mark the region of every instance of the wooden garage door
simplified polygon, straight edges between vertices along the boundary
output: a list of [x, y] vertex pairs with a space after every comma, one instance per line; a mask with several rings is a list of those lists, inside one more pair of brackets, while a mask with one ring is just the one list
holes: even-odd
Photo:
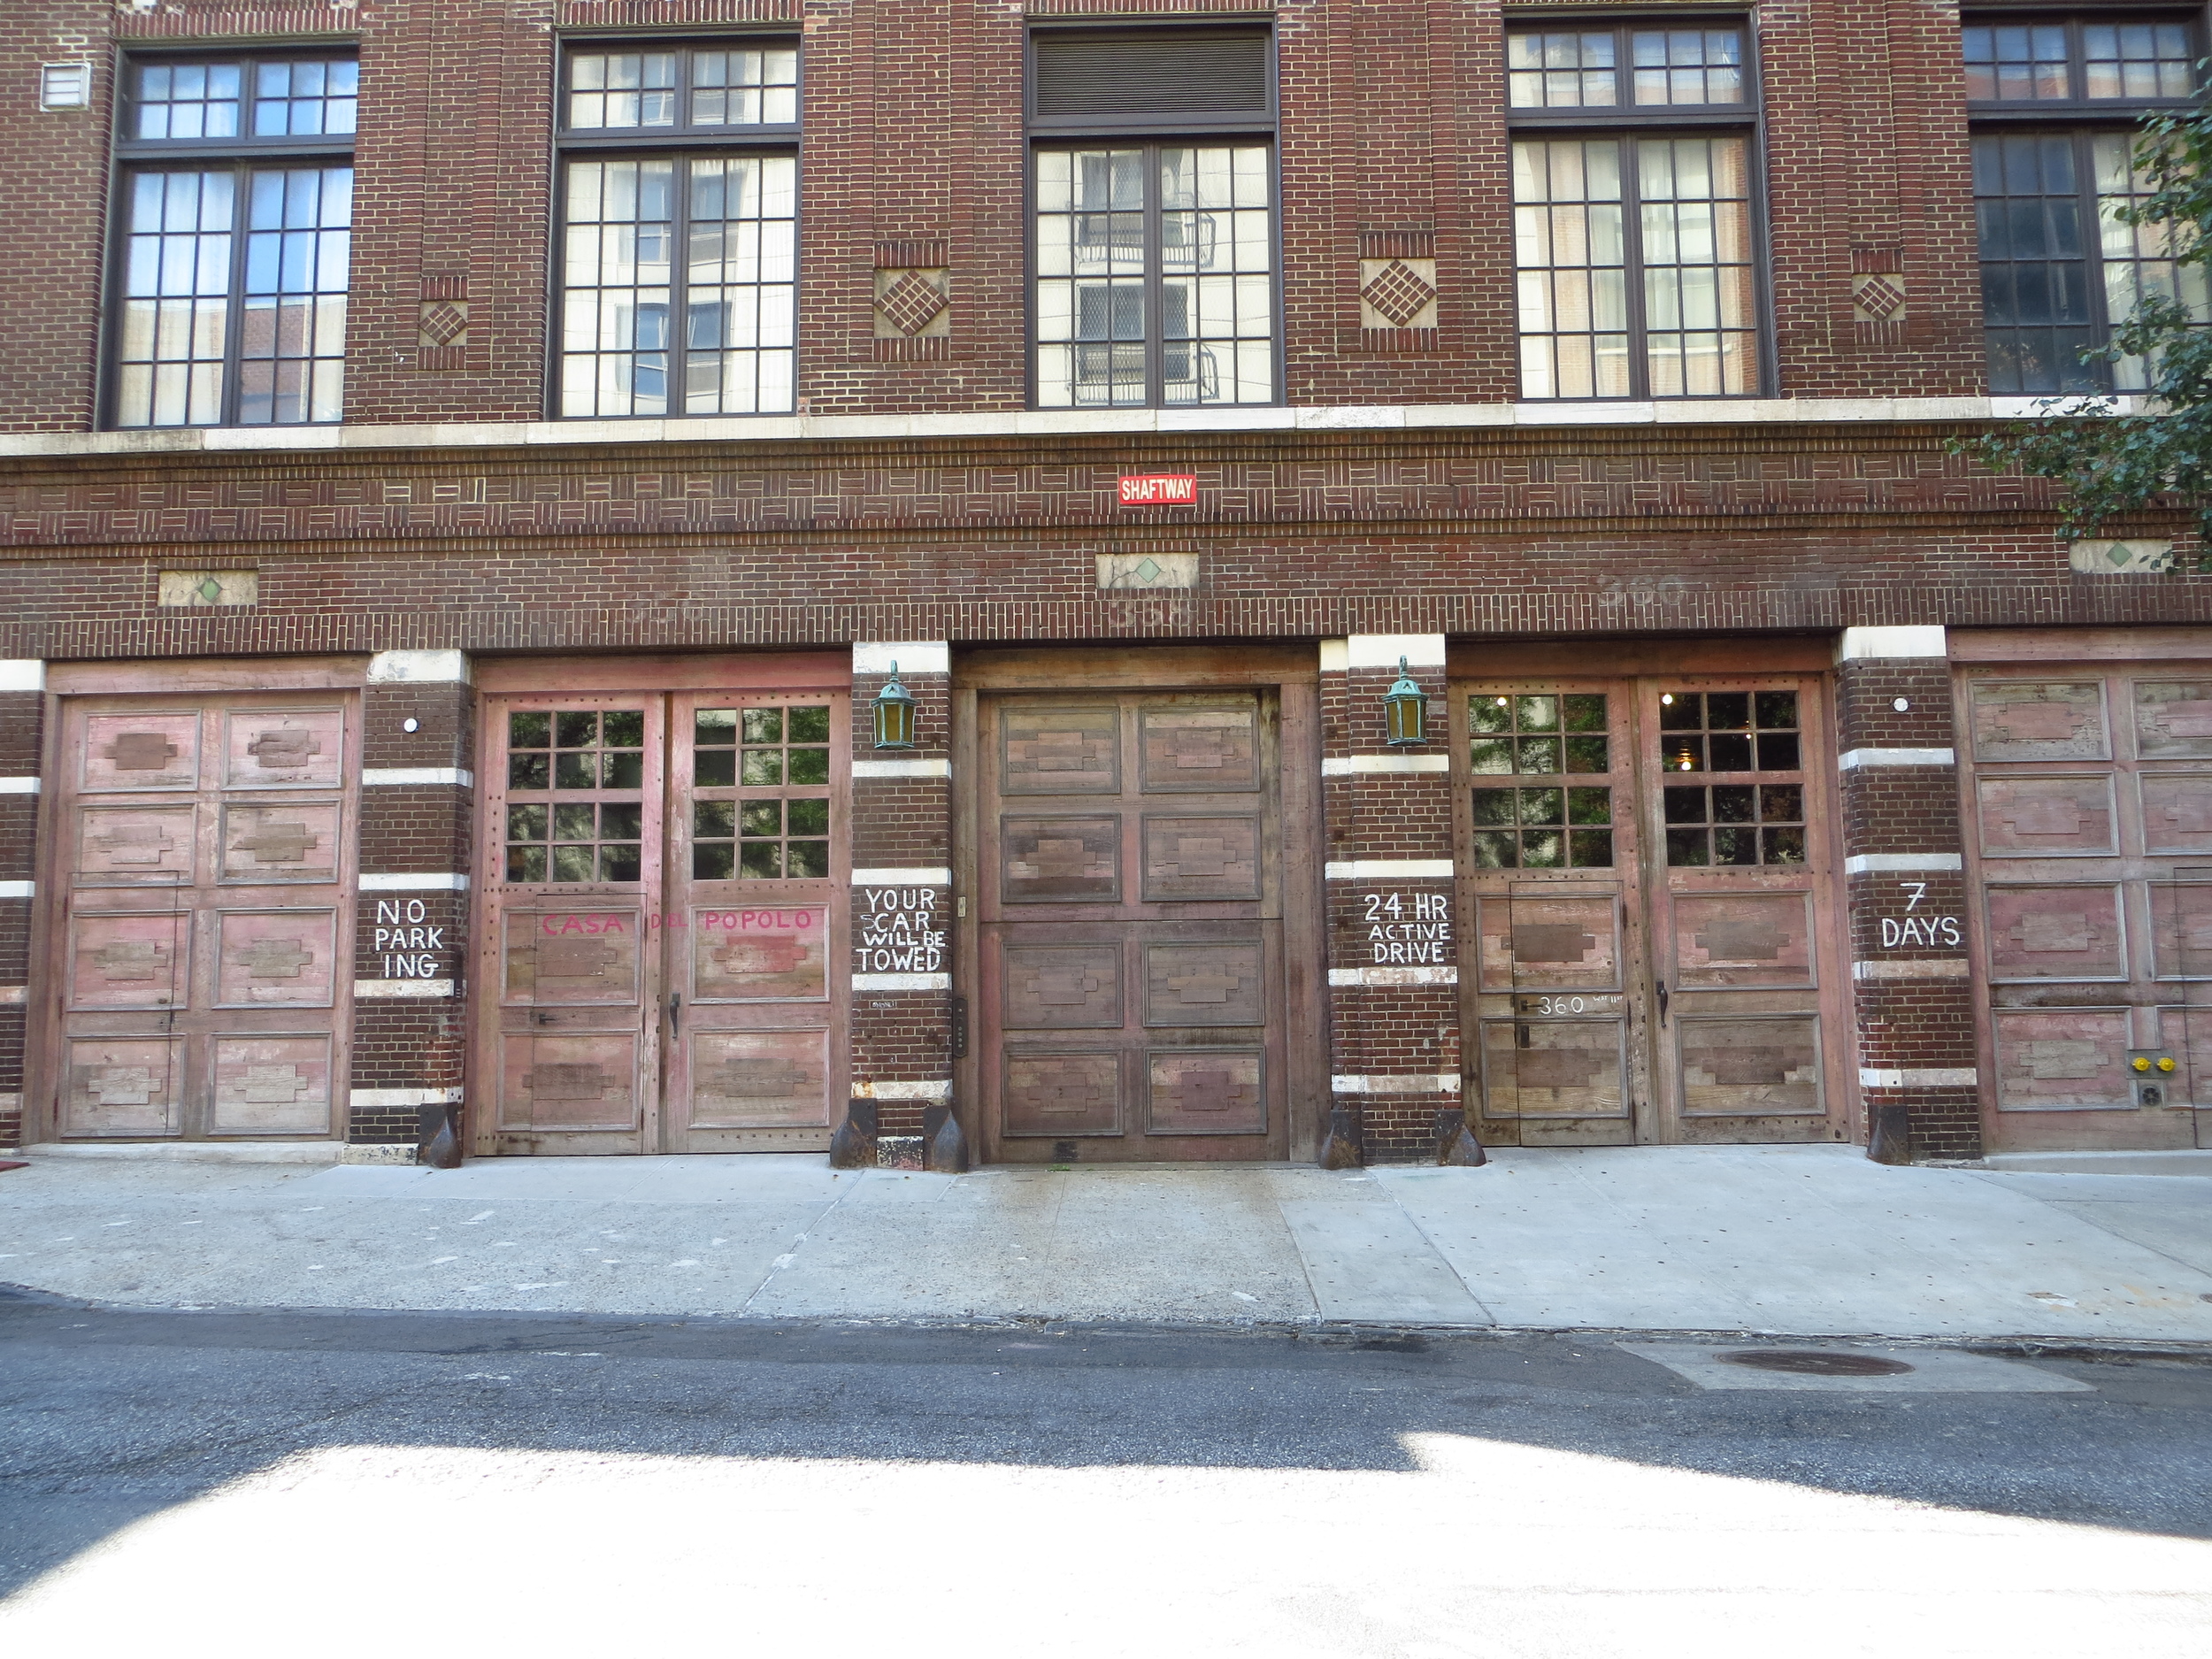
[[331, 1137], [342, 1134], [350, 986], [352, 858], [357, 741], [350, 695], [327, 692], [184, 698], [73, 698], [65, 704], [58, 810], [65, 892], [44, 1092], [51, 1133], [61, 1139]]
[[[2205, 1144], [2200, 1123], [2212, 1129], [2212, 681], [2202, 664], [1971, 670], [1960, 682], [1960, 728], [1965, 736], [1967, 839], [1976, 891], [1979, 992], [1987, 1017], [1989, 1140], [1992, 1149], [2185, 1148]], [[2176, 1071], [2134, 1073], [2131, 1058], [2171, 1055]]]
[[823, 692], [511, 694], [488, 699], [480, 982], [496, 990], [479, 999], [479, 1151], [556, 1154], [821, 1149], [844, 1094], [844, 899], [849, 879], [841, 803], [848, 797], [847, 698]]
[[1792, 675], [1460, 684], [1453, 697], [1462, 914], [1471, 921], [1461, 972], [1469, 1092], [1483, 1138], [1500, 1144], [1748, 1143], [1845, 1139], [1848, 1096], [1832, 1033], [1841, 1029], [1827, 817], [1831, 772], [1817, 680]]
[[1281, 1159], [1288, 1146], [1283, 1010], [1283, 912], [1276, 698], [1265, 691], [1071, 694], [985, 699], [979, 712], [986, 772], [980, 812], [980, 1081], [986, 1156], [1012, 1162]]

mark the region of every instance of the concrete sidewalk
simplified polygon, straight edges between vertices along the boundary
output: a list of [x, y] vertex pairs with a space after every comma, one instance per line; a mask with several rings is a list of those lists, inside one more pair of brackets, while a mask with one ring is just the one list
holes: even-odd
[[1338, 1174], [1304, 1167], [994, 1169], [963, 1177], [831, 1171], [818, 1156], [481, 1161], [449, 1172], [409, 1167], [240, 1165], [42, 1157], [0, 1177], [0, 1280], [63, 1294], [142, 1305], [507, 1310], [883, 1320], [1345, 1321], [1441, 1325], [2212, 1342], [2212, 1179], [1882, 1167], [1847, 1148], [1502, 1150], [1483, 1169], [1390, 1168]]

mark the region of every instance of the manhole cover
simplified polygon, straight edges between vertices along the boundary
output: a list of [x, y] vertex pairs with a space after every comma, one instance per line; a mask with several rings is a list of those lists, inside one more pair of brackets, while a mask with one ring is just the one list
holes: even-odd
[[1715, 1356], [1722, 1362], [1751, 1369], [1815, 1376], [1855, 1377], [1890, 1376], [1909, 1373], [1915, 1368], [1903, 1362], [1865, 1353], [1811, 1350], [1761, 1349], [1723, 1352]]

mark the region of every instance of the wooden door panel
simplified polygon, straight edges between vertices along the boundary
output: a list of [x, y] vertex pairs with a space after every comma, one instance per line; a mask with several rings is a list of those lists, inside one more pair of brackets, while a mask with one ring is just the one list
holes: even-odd
[[1002, 1023], [1006, 1030], [1120, 1029], [1125, 1025], [1121, 941], [1078, 944], [1007, 943], [1003, 947]]
[[1677, 984], [1685, 990], [1741, 987], [1814, 988], [1817, 983], [1812, 893], [1801, 890], [1768, 893], [1686, 894], [1676, 896], [1672, 906]]
[[196, 809], [188, 803], [159, 804], [86, 807], [80, 809], [73, 884], [78, 887], [138, 885], [192, 885], [196, 847]]
[[819, 1028], [788, 1030], [703, 1031], [691, 1035], [686, 1121], [695, 1130], [811, 1129], [826, 1133], [829, 1127], [830, 1031]]
[[1477, 984], [1484, 993], [1607, 992], [1621, 989], [1620, 901], [1615, 893], [1602, 895], [1484, 897], [1476, 900]]
[[1002, 902], [1010, 904], [1117, 904], [1121, 900], [1121, 816], [1116, 813], [1079, 816], [1007, 815], [1001, 822]]
[[1009, 1041], [1002, 1049], [999, 1133], [1005, 1138], [1044, 1140], [1118, 1136], [1124, 1133], [1123, 1056], [1118, 1049], [1037, 1049]]
[[1486, 1116], [1501, 1119], [1571, 1119], [1617, 1120], [1624, 1131], [1629, 1125], [1630, 1102], [1626, 1088], [1626, 1020], [1617, 1018], [1520, 1018], [1485, 1020], [1480, 1027], [1479, 1081]]
[[1143, 948], [1146, 1000], [1142, 1021], [1148, 1027], [1263, 1027], [1268, 1022], [1265, 943], [1256, 938], [1197, 943], [1146, 943]]
[[224, 883], [261, 885], [292, 882], [331, 882], [336, 879], [340, 852], [341, 808], [336, 802], [267, 805], [226, 803], [221, 810], [219, 838], [222, 861], [219, 878]]
[[640, 945], [647, 926], [642, 906], [587, 906], [583, 908], [531, 908], [509, 910], [503, 914], [502, 1001], [516, 1005], [634, 1007], [641, 999], [643, 959]]
[[93, 715], [86, 718], [80, 757], [80, 787], [82, 792], [187, 790], [197, 788], [201, 717], [196, 710], [161, 710]]
[[1005, 795], [1120, 794], [1120, 709], [1108, 703], [1079, 707], [1007, 707], [1001, 728], [999, 790]]
[[1262, 824], [1259, 814], [1161, 817], [1144, 816], [1141, 891], [1144, 903], [1183, 902], [1256, 902], [1261, 898]]
[[2212, 856], [2212, 772], [2200, 771], [2186, 772], [2147, 772], [2139, 775], [2139, 791], [2147, 854], [2154, 856]]
[[1818, 1016], [1807, 1014], [1759, 1018], [1681, 1016], [1678, 1042], [1685, 1115], [1703, 1117], [1823, 1116], [1825, 1112]]
[[2153, 762], [2200, 758], [2212, 759], [2212, 680], [2170, 680], [2162, 678], [2139, 680], [2134, 684], [2133, 708], [2138, 757]]
[[182, 1078], [185, 1043], [182, 1038], [90, 1036], [70, 1039], [66, 1046], [58, 1130], [65, 1138], [173, 1136], [181, 1133]]
[[216, 1006], [225, 1008], [324, 1008], [334, 1002], [337, 979], [335, 911], [291, 910], [224, 910], [215, 913], [217, 969]]
[[60, 822], [72, 826], [50, 861], [59, 887], [58, 945], [69, 966], [50, 1007], [39, 1100], [58, 1137], [333, 1137], [342, 1133], [344, 1064], [349, 1027], [352, 858], [342, 834], [357, 781], [349, 697], [235, 692], [223, 696], [70, 698], [63, 707]]
[[980, 979], [987, 1153], [1018, 1159], [1266, 1158], [1287, 1146], [1280, 1024], [1284, 1007], [1273, 705], [1256, 692], [1118, 693], [1110, 699], [1042, 695], [986, 700], [980, 752], [997, 764], [981, 789]]
[[2132, 1111], [2132, 1086], [2126, 1064], [2130, 1020], [2126, 1009], [2045, 1011], [1997, 1010], [1993, 1022], [1998, 1074], [1997, 1092], [2001, 1107], [2011, 1111], [2102, 1110]]
[[829, 995], [828, 964], [831, 910], [826, 904], [732, 908], [694, 902], [686, 914], [691, 956], [690, 1000], [695, 1004], [726, 1002], [826, 1002]]
[[73, 1010], [165, 1009], [185, 1006], [188, 1001], [189, 912], [79, 912], [72, 918], [70, 956], [72, 969], [66, 1005]]
[[254, 1036], [218, 1036], [212, 1039], [213, 1104], [211, 1129], [216, 1134], [256, 1135], [311, 1133], [326, 1125], [331, 1114], [333, 1080], [331, 1041], [323, 1034], [272, 1034]]
[[2111, 751], [2101, 679], [2067, 681], [1978, 681], [1972, 687], [1969, 727], [1975, 760], [1996, 763], [2108, 760]]
[[2159, 980], [2202, 980], [2212, 978], [2212, 882], [2163, 881], [2147, 884], [2153, 948], [2152, 974]]
[[1993, 979], [2001, 982], [2069, 981], [2123, 981], [2128, 977], [2120, 894], [2117, 885], [2069, 884], [2037, 887], [1991, 887], [1985, 891], [1986, 930]]
[[[634, 1031], [598, 1031], [577, 1033], [509, 1035], [503, 1041], [499, 1127], [521, 1132], [609, 1132], [634, 1134], [641, 1127], [639, 1036]], [[565, 1146], [565, 1149], [587, 1150], [587, 1146]]]
[[233, 709], [226, 711], [226, 787], [236, 789], [333, 787], [338, 783], [344, 747], [344, 716], [341, 709], [326, 707], [311, 709]]

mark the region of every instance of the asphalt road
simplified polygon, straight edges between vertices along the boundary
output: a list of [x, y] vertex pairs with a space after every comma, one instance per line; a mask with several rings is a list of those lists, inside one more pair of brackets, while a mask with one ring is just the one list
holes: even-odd
[[1904, 1376], [1708, 1388], [1606, 1338], [1076, 1327], [928, 1329], [559, 1316], [113, 1310], [16, 1295], [0, 1313], [0, 1647], [15, 1659], [199, 1649], [244, 1655], [411, 1650], [572, 1653], [1404, 1655], [2103, 1654], [2200, 1655], [2212, 1647], [2212, 1364], [2177, 1359], [2043, 1356], [1994, 1366], [1970, 1392], [1926, 1386], [1939, 1355]]

